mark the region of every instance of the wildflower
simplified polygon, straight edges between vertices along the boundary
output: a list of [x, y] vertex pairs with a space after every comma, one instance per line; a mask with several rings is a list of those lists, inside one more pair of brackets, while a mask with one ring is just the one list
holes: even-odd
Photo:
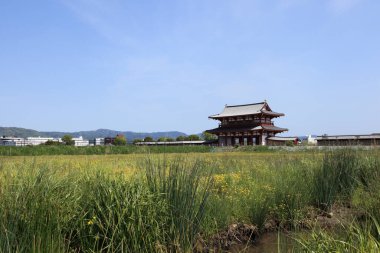
[[93, 225], [96, 220], [96, 216], [93, 216], [89, 221], [88, 219], [87, 225]]

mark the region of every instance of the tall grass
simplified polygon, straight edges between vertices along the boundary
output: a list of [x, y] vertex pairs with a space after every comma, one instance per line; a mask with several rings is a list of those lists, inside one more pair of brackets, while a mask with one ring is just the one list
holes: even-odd
[[301, 251], [308, 252], [322, 253], [329, 252], [358, 252], [362, 253], [373, 252], [380, 252], [380, 240], [375, 236], [373, 234], [371, 229], [374, 224], [378, 236], [380, 233], [380, 226], [376, 219], [371, 219], [370, 224], [366, 223], [365, 225], [355, 222], [348, 225], [342, 225], [334, 231], [327, 231], [316, 228], [309, 233], [295, 239], [297, 243], [301, 246]]
[[63, 178], [51, 171], [47, 167], [35, 168], [32, 164], [28, 164], [14, 171], [7, 171], [3, 174], [1, 186], [0, 209], [0, 252], [61, 252], [66, 250], [65, 239], [61, 234], [61, 230], [65, 227], [66, 223], [75, 216], [76, 204], [76, 200], [79, 196], [69, 188], [74, 189], [76, 180], [71, 180], [71, 177]]
[[131, 182], [126, 182], [121, 178], [113, 178], [99, 174], [88, 183], [83, 192], [85, 196], [81, 201], [81, 211], [79, 215], [79, 219], [73, 221], [74, 230], [69, 230], [70, 240], [70, 248], [77, 251], [114, 252], [154, 252], [161, 244], [164, 245], [172, 238], [169, 239], [164, 228], [170, 220], [168, 209], [168, 205], [156, 195], [151, 193], [147, 188], [142, 185]]
[[350, 198], [357, 183], [358, 162], [359, 160], [358, 151], [347, 149], [342, 150], [338, 150], [331, 152], [327, 152], [324, 157], [321, 167], [314, 172], [313, 194], [314, 198], [314, 204], [319, 208], [325, 211], [329, 210], [339, 196], [346, 200]]
[[0, 252], [190, 252], [203, 218], [210, 180], [199, 175], [203, 166], [199, 163], [172, 163], [166, 171], [165, 161], [152, 168], [149, 163], [141, 169], [146, 171], [146, 177], [141, 173], [137, 176], [127, 178], [122, 175], [116, 175], [101, 169], [87, 167], [80, 170], [55, 166], [50, 164], [37, 164], [32, 161], [21, 166], [1, 171], [0, 202]]
[[210, 172], [210, 169], [206, 167], [204, 163], [198, 160], [194, 162], [189, 162], [183, 159], [176, 159], [175, 161], [146, 159], [144, 166], [146, 171], [147, 184], [151, 192], [156, 194], [166, 201], [171, 219], [166, 229], [170, 236], [174, 240], [169, 247], [170, 251], [177, 252], [186, 252], [191, 250], [195, 237], [200, 231], [200, 226], [206, 210], [206, 204], [208, 197], [211, 184], [211, 176], [201, 177], [206, 169]]

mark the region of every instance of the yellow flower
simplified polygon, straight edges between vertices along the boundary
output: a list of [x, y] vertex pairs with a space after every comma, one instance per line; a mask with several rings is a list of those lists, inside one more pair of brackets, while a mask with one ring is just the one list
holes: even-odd
[[96, 216], [93, 216], [92, 219], [88, 220], [87, 225], [93, 225], [96, 220]]

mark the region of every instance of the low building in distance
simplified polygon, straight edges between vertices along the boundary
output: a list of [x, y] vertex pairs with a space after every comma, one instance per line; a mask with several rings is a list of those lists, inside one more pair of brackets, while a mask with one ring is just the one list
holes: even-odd
[[35, 146], [39, 145], [44, 144], [48, 141], [61, 142], [61, 139], [59, 138], [45, 137], [29, 137], [25, 138], [15, 137], [6, 137], [4, 136], [0, 138], [0, 146]]
[[288, 131], [288, 129], [275, 126], [272, 120], [285, 114], [272, 111], [267, 102], [265, 101], [260, 103], [237, 105], [226, 105], [224, 109], [221, 113], [210, 116], [208, 118], [220, 121], [218, 128], [205, 131], [218, 136], [218, 145], [221, 146], [248, 145], [267, 145], [268, 138], [273, 137], [277, 134]]
[[31, 145], [35, 146], [39, 145], [44, 144], [48, 141], [62, 142], [61, 141], [61, 139], [49, 137], [27, 137], [26, 140], [27, 145]]
[[372, 134], [368, 135], [325, 135], [319, 136], [316, 138], [318, 147], [319, 146], [376, 146], [380, 145], [380, 134]]
[[72, 138], [72, 139], [74, 142], [74, 146], [79, 146], [77, 147], [83, 146], [81, 147], [85, 146], [89, 146], [90, 142], [89, 144], [89, 140], [86, 140], [82, 138], [84, 137], [80, 136], [76, 138]]
[[298, 137], [285, 137], [273, 136], [267, 138], [267, 145], [270, 146], [286, 146], [297, 145], [301, 142], [300, 141]]
[[214, 142], [213, 141], [209, 141], [199, 140], [197, 141], [169, 141], [171, 142], [165, 141], [161, 142], [157, 141], [149, 142], [139, 142], [135, 143], [135, 145], [142, 146], [188, 146], [207, 145], [213, 145]]
[[103, 138], [95, 138], [94, 141], [94, 145], [97, 146], [101, 146], [105, 144], [105, 139]]
[[24, 138], [15, 137], [11, 137], [3, 136], [0, 139], [0, 145], [3, 146], [25, 146], [25, 142], [26, 143]]

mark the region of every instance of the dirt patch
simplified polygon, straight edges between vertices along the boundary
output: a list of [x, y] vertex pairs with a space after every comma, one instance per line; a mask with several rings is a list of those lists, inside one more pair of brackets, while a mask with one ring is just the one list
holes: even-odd
[[[278, 244], [277, 240], [279, 234], [286, 238], [291, 237], [285, 236], [293, 230], [273, 219], [269, 219], [264, 225], [261, 231], [262, 233], [259, 238], [259, 228], [255, 225], [240, 223], [232, 224], [224, 230], [220, 231], [207, 240], [200, 236], [197, 241], [194, 248], [194, 252], [202, 253], [209, 252], [248, 252], [252, 253], [273, 252], [278, 252]], [[328, 230], [339, 228], [342, 224], [345, 225], [349, 224], [356, 218], [360, 218], [363, 214], [349, 205], [339, 204], [335, 204], [329, 212], [324, 212], [318, 209], [312, 207], [307, 211], [307, 215], [303, 220], [299, 221], [299, 226], [301, 232], [317, 227]], [[284, 246], [291, 248], [292, 243], [292, 239], [288, 239]], [[288, 248], [284, 249], [286, 252]]]
[[341, 225], [346, 225], [350, 224], [353, 220], [359, 218], [365, 214], [362, 213], [356, 209], [351, 207], [351, 205], [347, 204], [334, 204], [329, 212], [323, 212], [321, 211], [317, 213], [314, 213], [313, 219], [314, 223], [313, 225], [325, 229], [332, 229], [336, 228]]
[[199, 238], [195, 246], [195, 252], [230, 252], [231, 248], [235, 245], [248, 245], [252, 244], [257, 240], [259, 233], [258, 227], [248, 224], [238, 223], [236, 224], [232, 224], [226, 229], [216, 234], [206, 241]]

